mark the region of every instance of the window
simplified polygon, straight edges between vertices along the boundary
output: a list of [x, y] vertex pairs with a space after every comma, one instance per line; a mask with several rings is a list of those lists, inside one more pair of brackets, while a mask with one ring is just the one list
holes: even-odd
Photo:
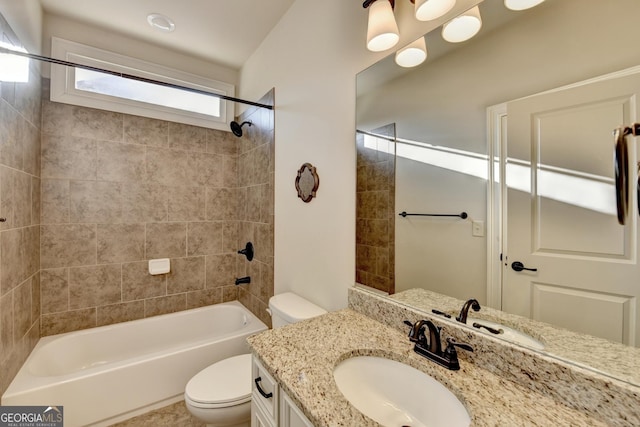
[[[0, 81], [7, 82], [25, 83], [29, 81], [29, 59], [25, 57], [3, 53], [0, 53]], [[11, 50], [27, 53], [27, 52], [24, 48], [16, 47], [6, 42], [0, 41], [0, 47]]]
[[[96, 71], [57, 65], [52, 65], [51, 76], [51, 100], [54, 101], [184, 123], [217, 129], [227, 129], [233, 115], [233, 104], [218, 97], [208, 95], [126, 78]], [[57, 38], [52, 39], [52, 57], [97, 68], [178, 85], [227, 96], [234, 96], [234, 86], [229, 84], [205, 78], [147, 62]]]

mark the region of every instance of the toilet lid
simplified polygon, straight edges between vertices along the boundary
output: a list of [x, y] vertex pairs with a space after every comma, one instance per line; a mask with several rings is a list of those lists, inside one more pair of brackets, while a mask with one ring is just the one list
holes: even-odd
[[244, 354], [219, 361], [202, 370], [191, 379], [186, 386], [185, 393], [188, 398], [194, 402], [206, 404], [230, 404], [237, 405], [251, 400], [251, 354]]

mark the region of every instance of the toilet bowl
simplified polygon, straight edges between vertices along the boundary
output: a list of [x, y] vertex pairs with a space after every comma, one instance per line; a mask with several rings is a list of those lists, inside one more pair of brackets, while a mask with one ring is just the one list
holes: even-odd
[[[244, 354], [225, 359], [215, 363], [204, 369], [194, 376], [187, 384], [184, 395], [186, 407], [192, 415], [206, 423], [208, 427], [249, 427], [251, 412], [251, 354]], [[272, 317], [273, 328], [276, 328], [326, 313], [323, 309], [293, 293], [288, 292], [272, 297], [269, 301], [269, 312]]]

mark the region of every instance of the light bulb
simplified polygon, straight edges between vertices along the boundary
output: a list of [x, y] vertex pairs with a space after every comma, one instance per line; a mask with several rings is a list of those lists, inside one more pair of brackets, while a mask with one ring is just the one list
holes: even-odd
[[399, 66], [407, 68], [414, 67], [425, 61], [427, 57], [426, 42], [424, 37], [421, 37], [395, 53], [395, 61]]
[[455, 6], [456, 0], [415, 0], [415, 18], [421, 21], [428, 21], [437, 19], [444, 15], [448, 12]]
[[463, 14], [444, 24], [442, 31], [442, 35], [445, 40], [454, 43], [466, 41], [476, 35], [482, 27], [482, 21], [480, 15], [479, 7], [477, 5]]
[[545, 1], [546, 0], [504, 0], [505, 6], [509, 9], [517, 11], [524, 10], [534, 7]]

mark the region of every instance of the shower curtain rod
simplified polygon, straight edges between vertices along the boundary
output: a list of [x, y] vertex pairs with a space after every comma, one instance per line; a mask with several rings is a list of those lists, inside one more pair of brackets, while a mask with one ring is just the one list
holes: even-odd
[[202, 90], [179, 85], [160, 81], [141, 77], [124, 73], [112, 71], [95, 67], [67, 61], [34, 54], [16, 51], [2, 47], [0, 47], [0, 53], [11, 54], [49, 63], [88, 70], [102, 73], [137, 81], [154, 84], [162, 86], [186, 91], [216, 97], [225, 100], [244, 104], [266, 109], [273, 110], [273, 106], [219, 94]]

